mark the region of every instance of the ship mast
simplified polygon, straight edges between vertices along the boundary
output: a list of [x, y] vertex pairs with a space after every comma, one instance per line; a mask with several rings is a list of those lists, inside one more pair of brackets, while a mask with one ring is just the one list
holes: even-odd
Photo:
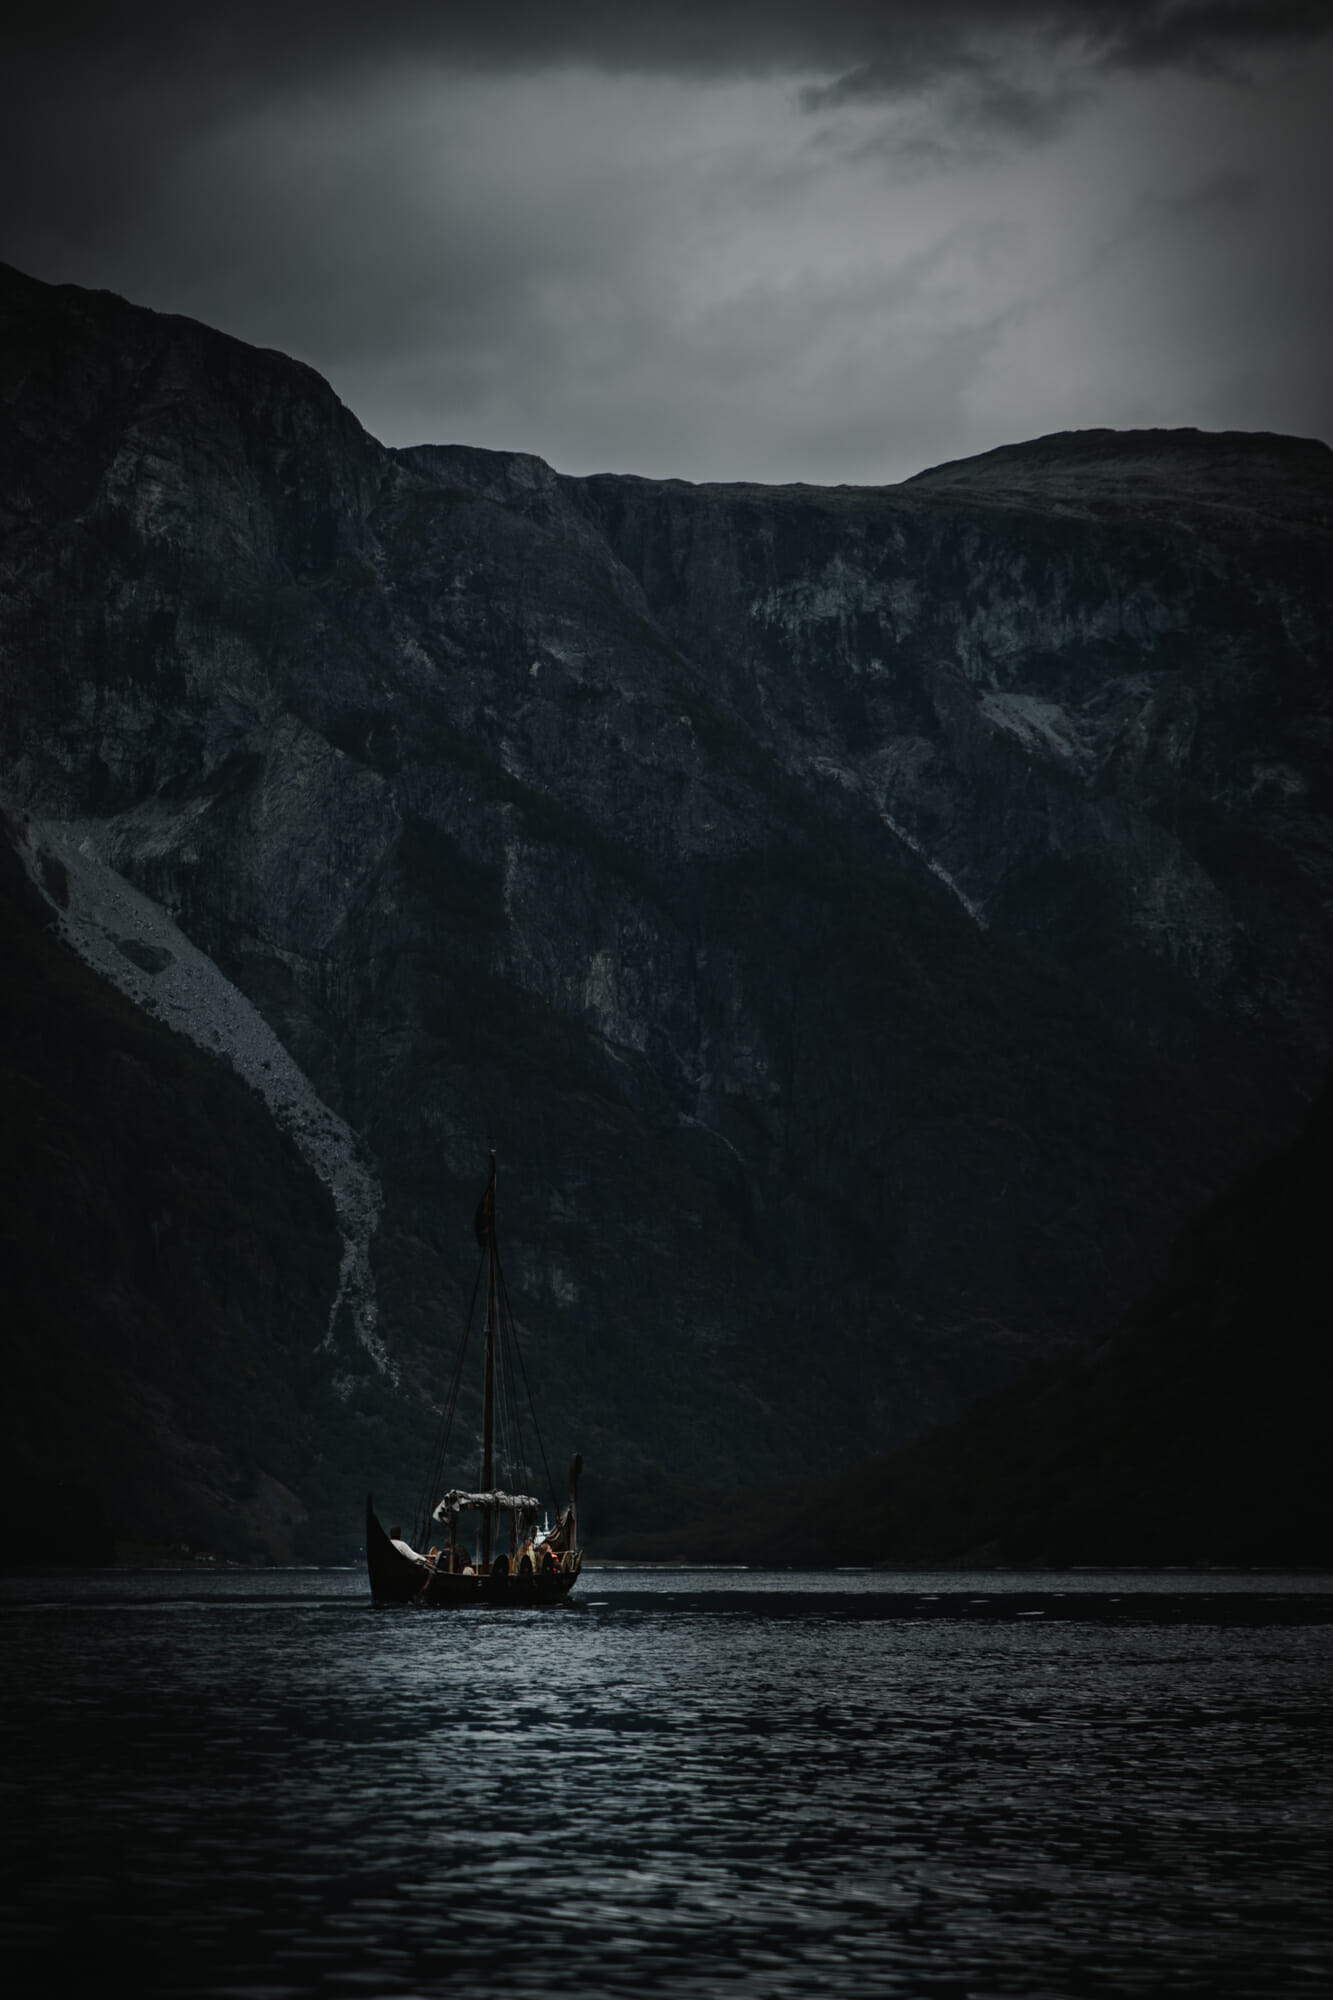
[[[494, 1354], [496, 1322], [495, 1154], [493, 1148], [490, 1153], [489, 1180], [481, 1211], [485, 1218], [486, 1276], [486, 1304], [484, 1336], [483, 1439], [480, 1491], [488, 1494], [494, 1490]], [[491, 1508], [487, 1506], [482, 1509], [482, 1571], [488, 1571], [491, 1559]]]

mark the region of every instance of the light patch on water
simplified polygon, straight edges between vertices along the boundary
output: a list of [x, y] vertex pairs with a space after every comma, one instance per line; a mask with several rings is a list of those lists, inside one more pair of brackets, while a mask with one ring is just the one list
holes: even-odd
[[660, 1568], [597, 1570], [558, 1611], [370, 1612], [365, 1572], [105, 1573], [5, 1580], [6, 1641], [13, 1670], [5, 1771], [18, 1796], [41, 1797], [41, 1839], [21, 1813], [0, 1821], [0, 1950], [34, 1952], [28, 1991], [60, 1991], [68, 1937], [113, 1985], [204, 1995], [466, 1994], [468, 2000], [640, 2000], [884, 2000], [884, 1996], [1079, 1996], [1079, 2000], [1324, 2000], [1333, 1968], [1327, 1902], [1329, 1600], [1281, 1601], [1281, 1579], [935, 1573], [898, 1576]]

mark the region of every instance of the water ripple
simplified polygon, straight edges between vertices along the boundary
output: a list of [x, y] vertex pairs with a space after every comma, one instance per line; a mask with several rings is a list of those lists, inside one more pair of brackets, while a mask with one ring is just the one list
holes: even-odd
[[[1323, 1996], [1333, 1974], [1324, 1867], [1330, 1818], [1328, 1694], [1333, 1602], [1292, 1581], [1270, 1622], [1229, 1620], [1221, 1584], [1162, 1592], [1134, 1578], [1085, 1616], [1074, 1598], [1002, 1606], [979, 1580], [926, 1580], [906, 1613], [893, 1580], [655, 1578], [623, 1572], [595, 1578], [578, 1613], [370, 1614], [359, 1577], [68, 1582], [11, 1594], [0, 1620], [7, 1696], [0, 1722], [7, 1834], [0, 1926], [10, 1967], [30, 1959], [50, 1991], [63, 1961], [120, 1973], [140, 1992], [225, 1996], [394, 1995], [530, 1996], [944, 1996]], [[1157, 1592], [1156, 1606], [1115, 1623], [1106, 1606]]]

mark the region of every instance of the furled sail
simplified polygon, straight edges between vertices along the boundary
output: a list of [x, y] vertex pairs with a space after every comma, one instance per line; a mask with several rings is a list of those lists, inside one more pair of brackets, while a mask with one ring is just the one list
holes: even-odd
[[535, 1524], [541, 1509], [541, 1503], [534, 1496], [513, 1494], [499, 1491], [470, 1492], [455, 1489], [446, 1494], [435, 1507], [432, 1516], [433, 1521], [441, 1523], [456, 1519], [461, 1513], [471, 1510], [499, 1509], [513, 1512], [524, 1529]]

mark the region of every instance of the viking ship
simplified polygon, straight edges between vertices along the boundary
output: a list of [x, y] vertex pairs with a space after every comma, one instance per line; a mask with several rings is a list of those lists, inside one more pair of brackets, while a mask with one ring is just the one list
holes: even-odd
[[[545, 1456], [503, 1275], [496, 1232], [496, 1162], [491, 1151], [487, 1186], [476, 1211], [475, 1230], [481, 1258], [459, 1355], [441, 1417], [429, 1474], [407, 1539], [398, 1526], [384, 1530], [367, 1495], [366, 1552], [373, 1604], [442, 1609], [484, 1605], [545, 1606], [561, 1603], [576, 1582], [583, 1560], [577, 1537], [577, 1488], [583, 1462], [578, 1454], [570, 1461], [568, 1499], [553, 1528], [539, 1498], [517, 1490], [518, 1479], [497, 1483], [496, 1434], [499, 1428], [512, 1473], [523, 1474], [525, 1444], [519, 1420], [522, 1388], [543, 1467]], [[480, 1478], [475, 1489], [450, 1488], [436, 1501], [448, 1455], [475, 1312], [484, 1285]]]

